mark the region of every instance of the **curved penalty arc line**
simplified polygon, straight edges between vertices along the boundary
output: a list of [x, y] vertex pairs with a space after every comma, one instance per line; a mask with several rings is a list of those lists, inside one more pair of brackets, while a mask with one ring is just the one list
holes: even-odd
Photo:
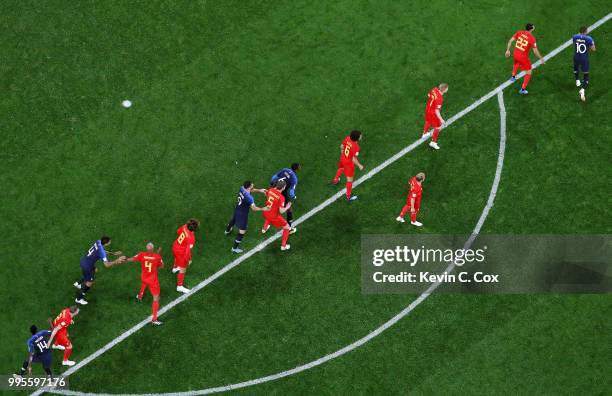
[[[346, 354], [360, 347], [381, 334], [404, 318], [431, 295], [442, 283], [438, 281], [431, 284], [428, 289], [401, 311], [386, 322], [360, 339], [334, 352], [307, 363], [288, 370], [238, 383], [197, 390], [180, 392], [160, 393], [128, 394], [89, 393], [76, 391], [62, 390], [46, 390], [47, 392], [72, 396], [189, 396], [204, 395], [229, 391], [248, 387], [276, 380], [303, 372]], [[506, 144], [506, 114], [503, 96], [503, 88], [498, 88], [497, 94], [500, 118], [500, 138], [498, 156], [494, 178], [487, 202], [480, 216], [478, 221], [463, 248], [468, 249], [476, 239], [489, 213], [493, 206], [501, 179], [501, 175], [503, 168]], [[456, 265], [452, 262], [444, 272], [449, 273], [455, 269]]]

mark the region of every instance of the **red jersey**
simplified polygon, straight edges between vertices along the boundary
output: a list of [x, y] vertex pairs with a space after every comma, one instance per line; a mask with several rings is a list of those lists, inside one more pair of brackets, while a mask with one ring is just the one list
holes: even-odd
[[272, 209], [269, 211], [264, 211], [263, 213], [265, 218], [272, 218], [276, 217], [280, 215], [279, 209], [283, 207], [285, 202], [285, 198], [279, 190], [275, 188], [268, 189], [266, 194], [267, 196], [266, 206]]
[[535, 37], [531, 33], [527, 31], [518, 31], [513, 37], [516, 41], [514, 52], [514, 59], [521, 59], [528, 58], [530, 49], [532, 48], [537, 48], [536, 41]]
[[428, 98], [426, 106], [426, 113], [435, 114], [435, 110], [440, 110], [442, 106], [443, 102], [443, 95], [438, 87], [433, 87], [428, 94]]
[[159, 254], [151, 252], [140, 252], [132, 258], [135, 261], [140, 262], [141, 266], [141, 281], [147, 283], [151, 282], [155, 282], [158, 280], [157, 275], [157, 269], [163, 267], [163, 262], [162, 258]]
[[63, 330], [67, 330], [68, 327], [73, 323], [72, 319], [72, 315], [69, 308], [64, 308], [61, 312], [52, 322], [52, 324], [54, 328], [58, 326], [60, 326], [62, 331]]
[[342, 143], [343, 148], [341, 153], [340, 162], [347, 163], [352, 163], [354, 157], [359, 155], [360, 148], [358, 142], [352, 141], [350, 136], [346, 136]]
[[408, 196], [409, 200], [413, 198], [415, 199], [415, 203], [417, 203], [421, 200], [422, 194], [422, 185], [417, 182], [416, 176], [415, 176], [410, 179], [410, 189], [409, 194]]
[[195, 234], [187, 228], [187, 224], [185, 224], [176, 231], [178, 236], [174, 242], [172, 248], [175, 253], [183, 255], [187, 260], [191, 259], [191, 250], [195, 243]]

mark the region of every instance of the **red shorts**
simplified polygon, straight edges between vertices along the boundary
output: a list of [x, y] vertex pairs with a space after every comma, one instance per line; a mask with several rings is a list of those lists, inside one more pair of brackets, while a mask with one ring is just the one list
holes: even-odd
[[154, 297], [160, 295], [160, 285], [158, 279], [154, 279], [150, 280], [141, 280], [142, 284], [146, 286]]
[[346, 177], [353, 177], [355, 173], [355, 165], [351, 160], [350, 162], [346, 162], [340, 161], [338, 165], [338, 168], [342, 168]]
[[425, 122], [431, 127], [436, 128], [440, 128], [441, 124], [440, 120], [435, 113], [431, 113], [427, 112], [425, 114]]
[[71, 344], [69, 339], [68, 338], [68, 333], [66, 329], [64, 329], [57, 332], [55, 338], [54, 344], [56, 345], [60, 345], [66, 347], [67, 347]]
[[268, 217], [264, 215], [265, 220], [267, 221], [275, 227], [278, 228], [283, 228], [288, 225], [287, 221], [281, 215], [277, 215], [273, 217]]
[[174, 266], [176, 267], [183, 268], [187, 268], [189, 261], [186, 256], [181, 252], [182, 253], [177, 253], [177, 251], [173, 250], [174, 258]]
[[[420, 201], [421, 201], [418, 197], [415, 201], [414, 205], [415, 209], [416, 210], [418, 211], [420, 207]], [[410, 203], [411, 199], [410, 195], [408, 195], [406, 201], [406, 206], [407, 204], [410, 208]]]
[[530, 61], [529, 58], [515, 58], [514, 60], [514, 64], [519, 66], [518, 67], [523, 71], [527, 71], [532, 69], [532, 66]]

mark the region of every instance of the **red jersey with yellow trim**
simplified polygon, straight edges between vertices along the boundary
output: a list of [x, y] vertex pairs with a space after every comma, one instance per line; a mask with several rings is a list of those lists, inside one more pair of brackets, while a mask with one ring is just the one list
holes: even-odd
[[73, 323], [72, 316], [72, 315], [69, 308], [64, 308], [61, 312], [52, 322], [53, 327], [55, 328], [59, 326], [61, 327], [61, 331], [67, 331], [67, 328]]
[[266, 194], [267, 198], [266, 202], [266, 206], [271, 208], [271, 210], [262, 212], [265, 218], [274, 218], [281, 215], [279, 211], [281, 207], [283, 207], [285, 202], [285, 198], [279, 190], [275, 188], [268, 189]]
[[536, 41], [535, 37], [531, 33], [527, 31], [518, 31], [513, 37], [516, 41], [514, 51], [514, 59], [523, 59], [528, 58], [530, 49], [532, 48], [537, 48]]
[[433, 87], [428, 94], [428, 98], [425, 110], [427, 114], [434, 115], [436, 110], [440, 110], [442, 106], [443, 102], [443, 95], [438, 87]]
[[410, 179], [410, 189], [408, 197], [409, 199], [413, 198], [415, 199], [415, 203], [417, 203], [421, 200], [422, 194], [422, 185], [418, 183], [416, 176], [415, 176]]
[[352, 163], [354, 157], [359, 155], [360, 149], [358, 142], [351, 140], [350, 136], [346, 136], [342, 143], [343, 149], [340, 158], [340, 162], [345, 163]]
[[191, 250], [195, 243], [195, 234], [187, 228], [187, 224], [184, 224], [176, 231], [178, 236], [174, 242], [172, 248], [174, 253], [184, 256], [187, 260], [191, 260]]
[[147, 283], [154, 282], [158, 281], [157, 269], [163, 267], [163, 261], [161, 255], [153, 252], [140, 252], [131, 259], [138, 262], [141, 264], [141, 278], [142, 282]]

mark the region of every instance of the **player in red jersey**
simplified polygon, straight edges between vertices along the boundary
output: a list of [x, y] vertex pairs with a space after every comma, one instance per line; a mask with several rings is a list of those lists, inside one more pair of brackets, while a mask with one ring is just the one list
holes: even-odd
[[359, 198], [356, 196], [351, 196], [352, 192], [352, 187], [355, 170], [355, 165], [357, 165], [361, 171], [363, 170], [363, 166], [359, 161], [357, 157], [360, 151], [360, 148], [358, 143], [362, 136], [362, 132], [357, 130], [353, 130], [350, 135], [345, 137], [340, 147], [341, 150], [340, 155], [340, 159], [337, 171], [332, 182], [335, 185], [339, 183], [340, 176], [344, 173], [346, 177], [346, 198], [349, 203]]
[[190, 219], [187, 223], [181, 226], [177, 231], [178, 238], [174, 242], [172, 248], [174, 256], [174, 266], [172, 272], [174, 273], [178, 272], [177, 281], [177, 291], [183, 293], [188, 293], [190, 290], [184, 287], [184, 279], [187, 268], [191, 263], [192, 257], [191, 251], [195, 243], [195, 231], [200, 225], [199, 221], [195, 219]]
[[141, 285], [140, 290], [137, 296], [137, 300], [141, 303], [146, 287], [150, 290], [153, 298], [152, 309], [152, 319], [151, 323], [154, 325], [160, 325], [163, 323], [159, 321], [157, 316], [159, 307], [160, 293], [160, 288], [157, 271], [158, 268], [163, 268], [163, 260], [159, 253], [161, 249], [156, 252], [154, 250], [154, 244], [150, 242], [146, 244], [146, 252], [141, 252], [134, 256], [126, 260], [129, 262], [139, 262], [141, 265]]
[[543, 65], [545, 62], [537, 47], [535, 38], [532, 34], [535, 28], [533, 24], [527, 23], [524, 31], [518, 31], [508, 40], [505, 56], [510, 58], [510, 47], [515, 40], [516, 42], [514, 52], [514, 62], [512, 72], [511, 80], [513, 83], [516, 79], [516, 73], [519, 68], [526, 72], [522, 86], [518, 93], [522, 94], [527, 94], [528, 92], [526, 88], [531, 78], [532, 72], [532, 66], [529, 57], [529, 50], [533, 48], [533, 51], [538, 57]]
[[68, 327], [73, 324], [73, 318], [80, 312], [76, 304], [62, 310], [60, 314], [53, 320], [49, 319], [53, 331], [56, 335], [54, 344], [52, 346], [53, 349], [63, 350], [64, 352], [62, 365], [68, 366], [72, 366], [76, 363], [68, 359], [73, 351], [73, 347], [68, 337]]
[[396, 219], [398, 222], [405, 223], [404, 217], [409, 210], [410, 212], [411, 224], [418, 227], [422, 227], [422, 223], [418, 222], [416, 218], [420, 208], [420, 203], [422, 195], [422, 183], [425, 179], [425, 174], [422, 172], [411, 178], [410, 183], [410, 189], [409, 193], [407, 197], [406, 203], [403, 207], [400, 214]]
[[271, 224], [277, 228], [283, 229], [281, 251], [289, 250], [290, 246], [287, 242], [292, 229], [286, 220], [281, 215], [291, 208], [292, 201], [285, 205], [285, 198], [282, 194], [286, 187], [286, 180], [278, 180], [273, 187], [267, 190], [266, 194], [267, 198], [265, 206], [271, 209], [262, 212], [265, 220], [264, 225], [261, 232], [266, 234]]
[[432, 88], [428, 94], [428, 98], [425, 110], [425, 122], [423, 130], [423, 135], [427, 134], [430, 128], [434, 128], [431, 141], [428, 145], [436, 150], [440, 149], [437, 141], [441, 127], [443, 126], [445, 122], [440, 113], [443, 102], [443, 96], [448, 90], [448, 83], [441, 83], [439, 86]]

